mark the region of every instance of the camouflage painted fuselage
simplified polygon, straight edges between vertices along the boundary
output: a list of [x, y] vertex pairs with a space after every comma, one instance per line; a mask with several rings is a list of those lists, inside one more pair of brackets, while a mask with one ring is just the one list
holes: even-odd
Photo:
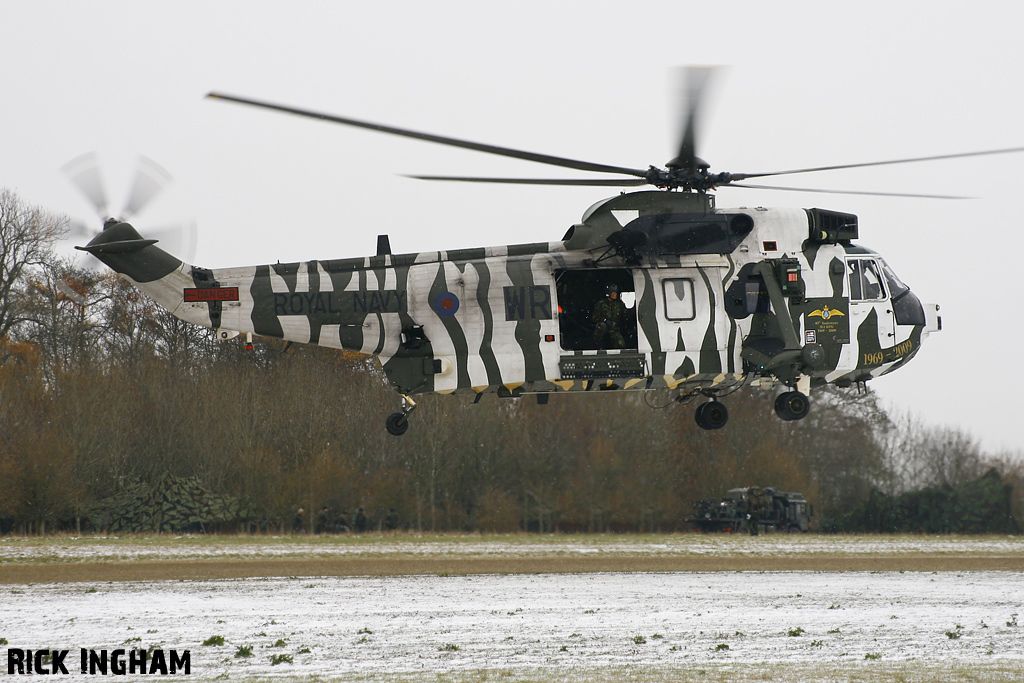
[[[707, 197], [665, 192], [637, 192], [602, 201], [560, 242], [206, 270], [178, 261], [120, 222], [85, 247], [178, 317], [213, 329], [224, 339], [245, 333], [351, 350], [379, 357], [389, 381], [402, 393], [497, 392], [502, 395], [604, 389], [722, 390], [759, 377], [792, 385], [849, 384], [889, 372], [913, 357], [925, 336], [939, 328], [935, 306], [925, 307], [895, 283], [880, 258], [822, 223], [847, 215], [792, 209], [715, 210]], [[595, 348], [584, 315], [603, 294], [595, 285], [613, 281], [634, 300], [629, 312], [635, 326], [625, 349]]]

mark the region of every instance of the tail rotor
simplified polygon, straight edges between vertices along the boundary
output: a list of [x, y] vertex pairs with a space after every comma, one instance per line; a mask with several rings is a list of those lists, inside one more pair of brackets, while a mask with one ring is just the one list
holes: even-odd
[[[73, 159], [61, 167], [61, 172], [94, 209], [96, 218], [93, 222], [73, 218], [66, 240], [72, 245], [80, 245], [88, 242], [103, 231], [105, 223], [111, 219], [124, 221], [144, 212], [148, 206], [174, 182], [169, 172], [152, 159], [139, 154], [128, 195], [121, 211], [115, 214], [110, 212], [99, 156], [96, 152], [89, 152]], [[145, 230], [146, 234], [160, 241], [162, 249], [189, 263], [194, 261], [198, 238], [197, 225], [194, 218], [161, 225]], [[100, 262], [92, 256], [83, 252], [76, 252], [82, 254], [80, 265], [93, 269], [100, 267]]]

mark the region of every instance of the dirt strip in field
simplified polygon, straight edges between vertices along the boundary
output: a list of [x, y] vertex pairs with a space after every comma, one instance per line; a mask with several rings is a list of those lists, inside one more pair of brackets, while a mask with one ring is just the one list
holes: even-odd
[[564, 556], [496, 557], [457, 556], [289, 558], [271, 559], [244, 559], [104, 561], [66, 563], [0, 562], [0, 584], [50, 583], [112, 581], [196, 580], [258, 577], [448, 575], [621, 572], [798, 571], [840, 572], [845, 571], [1024, 571], [1024, 555], [916, 554], [882, 554], [847, 556], [840, 554], [775, 557], [718, 555], [713, 557], [630, 555], [610, 557]]

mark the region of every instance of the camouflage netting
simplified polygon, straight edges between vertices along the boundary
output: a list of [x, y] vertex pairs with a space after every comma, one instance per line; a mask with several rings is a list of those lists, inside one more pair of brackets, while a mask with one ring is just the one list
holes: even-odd
[[242, 522], [250, 516], [249, 512], [236, 497], [209, 492], [196, 478], [177, 478], [165, 473], [155, 484], [138, 483], [131, 485], [116, 495], [97, 503], [90, 516], [95, 527], [112, 532], [206, 532], [211, 526]]
[[1003, 481], [998, 471], [992, 469], [983, 476], [958, 486], [930, 487], [891, 497], [876, 490], [872, 491], [867, 502], [846, 514], [823, 525], [827, 530], [843, 532], [913, 532], [936, 533], [1017, 533], [1019, 527], [1011, 512], [1012, 485]]

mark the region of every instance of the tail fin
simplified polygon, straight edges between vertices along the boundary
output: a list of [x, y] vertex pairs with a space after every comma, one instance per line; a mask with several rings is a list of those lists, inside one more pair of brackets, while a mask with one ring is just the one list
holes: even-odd
[[75, 248], [90, 253], [106, 265], [131, 281], [135, 286], [177, 317], [192, 323], [207, 327], [220, 328], [220, 307], [216, 307], [216, 321], [213, 315], [213, 306], [189, 304], [184, 303], [184, 294], [186, 290], [197, 286], [195, 273], [196, 269], [156, 246], [157, 240], [144, 238], [127, 222], [118, 222], [108, 226], [85, 246]]
[[156, 240], [143, 238], [131, 225], [125, 222], [118, 222], [106, 228], [85, 246], [76, 249], [88, 252], [117, 272], [125, 275], [137, 283], [154, 282], [181, 268], [183, 262], [155, 246]]

